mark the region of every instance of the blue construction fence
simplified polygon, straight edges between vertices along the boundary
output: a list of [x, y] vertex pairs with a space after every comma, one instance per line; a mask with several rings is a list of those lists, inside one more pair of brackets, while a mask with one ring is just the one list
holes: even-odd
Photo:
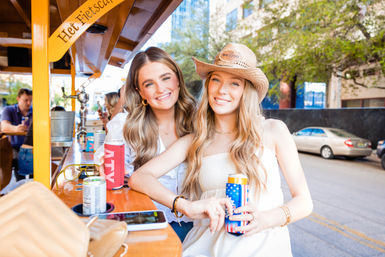
[[[325, 108], [326, 104], [326, 83], [312, 82], [305, 82], [296, 86], [296, 99], [295, 108], [306, 109], [320, 109]], [[279, 109], [279, 81], [272, 81], [269, 86], [269, 93], [262, 102], [262, 107], [265, 109]]]

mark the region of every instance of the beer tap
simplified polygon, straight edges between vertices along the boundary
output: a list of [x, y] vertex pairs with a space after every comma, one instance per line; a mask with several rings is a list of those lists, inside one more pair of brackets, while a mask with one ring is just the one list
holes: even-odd
[[66, 95], [64, 87], [62, 87], [63, 98], [67, 99], [70, 98], [77, 99], [80, 103], [80, 123], [78, 129], [77, 136], [80, 144], [81, 143], [85, 143], [86, 141], [86, 133], [87, 135], [86, 126], [86, 122], [87, 110], [86, 105], [89, 99], [89, 95], [85, 92], [85, 88], [83, 84], [82, 86], [81, 84], [80, 89], [76, 95]]

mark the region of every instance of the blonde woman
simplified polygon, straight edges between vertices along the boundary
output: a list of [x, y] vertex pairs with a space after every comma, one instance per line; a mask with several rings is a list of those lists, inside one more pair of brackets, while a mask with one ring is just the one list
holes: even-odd
[[[182, 137], [166, 151], [145, 164], [131, 176], [129, 183], [132, 188], [147, 194], [155, 200], [173, 209], [174, 213], [179, 216], [185, 215], [195, 220], [193, 229], [188, 234], [183, 244], [183, 256], [254, 256], [272, 257], [292, 256], [287, 225], [309, 215], [312, 210], [312, 201], [298, 156], [296, 147], [286, 126], [283, 122], [271, 119], [265, 120], [261, 113], [259, 105], [266, 94], [268, 87], [268, 81], [264, 73], [256, 67], [257, 63], [254, 53], [244, 45], [230, 43], [218, 54], [213, 65], [194, 59], [197, 72], [205, 80], [205, 90], [197, 114], [197, 129], [195, 134]], [[233, 210], [229, 199], [225, 198], [225, 189], [228, 175], [236, 173], [243, 174], [248, 177], [250, 187], [249, 202], [246, 206]], [[167, 190], [156, 179], [185, 160], [188, 160], [188, 168], [183, 187], [183, 193], [186, 198]], [[229, 212], [231, 220], [240, 220], [247, 221], [248, 225], [236, 228], [239, 231], [245, 231], [245, 235], [237, 237], [226, 232], [224, 227], [225, 209]], [[292, 197], [288, 202], [284, 203], [280, 178], [280, 169], [289, 187]], [[246, 214], [233, 215], [242, 212]]]
[[[126, 141], [126, 165], [131, 166], [126, 170], [136, 170], [148, 161], [168, 148], [179, 138], [194, 131], [193, 123], [195, 110], [195, 100], [187, 90], [180, 68], [168, 54], [159, 48], [155, 47], [150, 47], [145, 51], [138, 53], [134, 58], [131, 65], [128, 76], [124, 94], [125, 106], [129, 114], [127, 117], [123, 130], [124, 137]], [[181, 185], [184, 179], [185, 173], [185, 165], [182, 163], [177, 165], [161, 176], [157, 179], [162, 185], [175, 194], [181, 194]], [[157, 208], [165, 211], [168, 220], [182, 241], [192, 226], [191, 220], [186, 217], [179, 223], [168, 207], [156, 203]]]
[[[113, 118], [112, 114], [116, 112], [116, 108], [119, 100], [119, 94], [116, 92], [111, 92], [106, 94], [105, 93], [104, 101], [104, 105], [106, 109], [106, 112], [103, 112], [100, 108], [98, 111], [99, 117], [102, 122], [105, 129], [107, 132], [107, 123]], [[117, 107], [120, 108], [121, 108], [121, 106]]]

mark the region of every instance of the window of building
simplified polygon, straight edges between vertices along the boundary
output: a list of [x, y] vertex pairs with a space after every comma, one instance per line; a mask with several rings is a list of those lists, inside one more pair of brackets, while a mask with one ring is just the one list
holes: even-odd
[[234, 10], [227, 14], [226, 19], [226, 31], [230, 31], [235, 29], [237, 25], [237, 9], [234, 9]]
[[374, 68], [368, 68], [370, 69], [365, 69], [363, 72], [363, 76], [371, 76], [376, 75], [376, 69]]
[[385, 98], [375, 98], [371, 99], [364, 99], [363, 102], [363, 107], [385, 107]]
[[246, 2], [243, 6], [243, 18], [245, 18], [251, 15], [254, 9], [254, 2], [256, 1], [248, 1], [250, 2]]
[[352, 108], [356, 107], [360, 108], [365, 107], [375, 107], [373, 108], [380, 107], [385, 107], [385, 98], [371, 98], [369, 99], [362, 99], [346, 100], [342, 100], [342, 107], [347, 108]]

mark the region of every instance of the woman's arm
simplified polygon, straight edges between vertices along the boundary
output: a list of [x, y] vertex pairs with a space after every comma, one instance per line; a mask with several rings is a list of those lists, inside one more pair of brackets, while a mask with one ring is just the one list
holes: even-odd
[[[290, 222], [294, 222], [307, 216], [312, 212], [313, 206], [310, 194], [301, 164], [299, 158], [297, 149], [293, 139], [285, 123], [278, 120], [266, 120], [264, 132], [269, 134], [266, 137], [265, 147], [272, 147], [275, 149], [278, 162], [290, 190], [292, 197], [292, 199], [284, 204], [289, 209]], [[280, 207], [265, 211], [259, 212], [255, 206], [249, 205], [242, 208], [238, 208], [235, 212], [249, 212], [245, 215], [238, 215], [242, 217], [233, 216], [232, 219], [236, 220], [241, 219], [250, 221], [250, 225], [243, 227], [239, 227], [239, 230], [243, 230], [249, 233], [249, 234], [256, 233], [264, 229], [284, 225], [287, 221], [287, 216], [283, 208]]]
[[157, 179], [162, 176], [180, 164], [186, 159], [189, 146], [192, 140], [193, 135], [188, 135], [180, 138], [165, 151], [147, 162], [132, 174], [128, 181], [129, 186], [135, 190], [146, 194], [156, 201], [171, 208], [176, 195], [161, 184]]
[[[291, 135], [285, 123], [279, 120], [268, 120], [272, 133], [271, 137], [274, 144], [278, 162], [287, 183], [289, 187], [292, 199], [284, 204], [289, 208], [291, 221], [291, 223], [309, 216], [313, 209], [313, 204], [299, 157], [297, 148]], [[286, 221], [286, 216], [284, 212], [280, 207], [271, 211], [270, 227], [284, 224]]]
[[[296, 145], [285, 123], [277, 120], [271, 120], [274, 133], [273, 137], [274, 141], [277, 158], [281, 169], [289, 188], [293, 199], [284, 204], [289, 208], [291, 216], [291, 222], [294, 222], [303, 218], [311, 214], [313, 208], [313, 204], [301, 163], [300, 162]], [[286, 221], [286, 215], [281, 215], [284, 217], [284, 221]]]
[[[154, 200], [172, 209], [174, 200], [177, 195], [166, 188], [157, 179], [162, 176], [172, 169], [176, 167], [186, 159], [188, 151], [192, 141], [193, 135], [188, 135], [179, 139], [160, 155], [155, 157], [134, 172], [128, 181], [129, 186], [133, 189], [146, 194]], [[195, 201], [191, 201], [180, 198], [179, 199], [176, 204], [176, 210], [193, 219], [210, 218], [210, 228], [214, 231], [219, 230], [223, 225], [225, 213], [224, 210], [225, 205], [231, 212], [231, 202], [227, 199], [210, 199]]]

